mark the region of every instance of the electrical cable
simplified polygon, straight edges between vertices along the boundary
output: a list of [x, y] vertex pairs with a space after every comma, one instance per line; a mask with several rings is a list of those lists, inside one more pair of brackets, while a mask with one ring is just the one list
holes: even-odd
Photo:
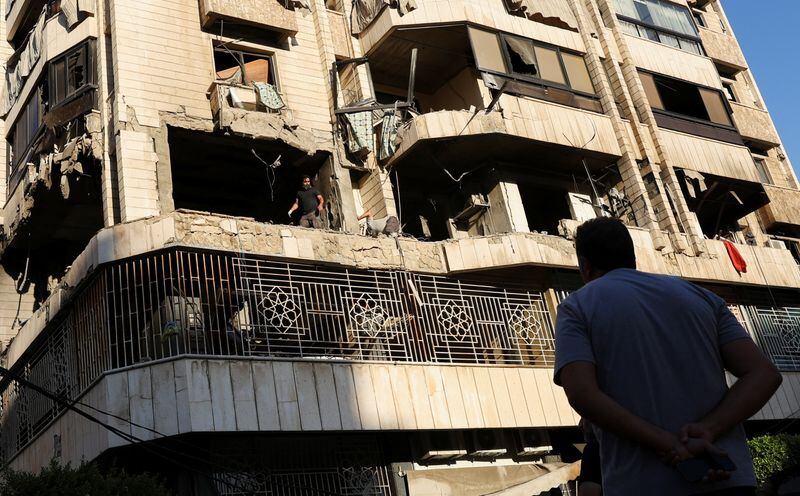
[[279, 155], [275, 161], [271, 164], [270, 164], [261, 158], [254, 149], [251, 148], [251, 151], [255, 158], [261, 162], [266, 166], [267, 176], [267, 184], [269, 188], [269, 192], [270, 202], [274, 204], [274, 187], [277, 180], [275, 170], [276, 168], [282, 166], [281, 161], [282, 155]]

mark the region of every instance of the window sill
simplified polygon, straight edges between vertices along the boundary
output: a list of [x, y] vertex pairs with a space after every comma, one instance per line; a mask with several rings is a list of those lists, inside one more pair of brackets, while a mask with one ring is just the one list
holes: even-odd
[[595, 113], [604, 114], [599, 96], [573, 90], [562, 85], [552, 84], [539, 80], [534, 80], [527, 78], [515, 77], [514, 75], [485, 72], [496, 80], [499, 88], [505, 86], [504, 92], [534, 98]]
[[744, 141], [736, 128], [716, 124], [709, 122], [656, 109], [652, 109], [657, 125], [661, 128], [724, 142], [732, 144], [744, 146]]

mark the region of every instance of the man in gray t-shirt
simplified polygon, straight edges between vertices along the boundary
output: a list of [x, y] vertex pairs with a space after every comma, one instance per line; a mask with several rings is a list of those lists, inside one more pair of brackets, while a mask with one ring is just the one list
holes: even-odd
[[[742, 422], [762, 408], [780, 384], [781, 376], [756, 346], [722, 299], [710, 292], [677, 278], [637, 272], [633, 245], [626, 227], [614, 219], [595, 219], [578, 228], [576, 243], [581, 273], [587, 285], [560, 304], [557, 320], [555, 382], [564, 387], [573, 409], [593, 423], [600, 446], [604, 494], [608, 496], [685, 496], [709, 493], [727, 495], [754, 494], [755, 480]], [[732, 473], [709, 472], [710, 482], [688, 483], [672, 464], [719, 449], [726, 451], [738, 469]], [[729, 390], [723, 370], [727, 369], [739, 380]]]

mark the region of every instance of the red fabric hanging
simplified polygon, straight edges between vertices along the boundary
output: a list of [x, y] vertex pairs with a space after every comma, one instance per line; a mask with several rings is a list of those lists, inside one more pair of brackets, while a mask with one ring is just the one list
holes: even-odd
[[727, 240], [723, 239], [722, 241], [726, 249], [732, 263], [736, 271], [741, 274], [743, 273], [747, 273], [747, 264], [739, 251], [733, 243]]

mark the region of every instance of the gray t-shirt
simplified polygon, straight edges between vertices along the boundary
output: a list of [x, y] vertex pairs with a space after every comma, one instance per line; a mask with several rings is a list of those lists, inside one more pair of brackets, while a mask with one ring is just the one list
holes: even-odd
[[[649, 274], [628, 269], [619, 269], [611, 272], [587, 285], [560, 304], [557, 321], [555, 381], [559, 384], [559, 373], [564, 366], [577, 361], [593, 362], [596, 366], [600, 389], [634, 414], [668, 431], [677, 433], [683, 425], [700, 420], [718, 404], [728, 390], [720, 350], [721, 345], [750, 337], [722, 299], [710, 292], [678, 278]], [[654, 452], [599, 429], [595, 429], [600, 445], [605, 496], [678, 496], [700, 494], [725, 488], [757, 485], [743, 427], [739, 426], [718, 440], [716, 445], [727, 452], [738, 468], [729, 481], [711, 484], [690, 484], [674, 469], [663, 464]]]

